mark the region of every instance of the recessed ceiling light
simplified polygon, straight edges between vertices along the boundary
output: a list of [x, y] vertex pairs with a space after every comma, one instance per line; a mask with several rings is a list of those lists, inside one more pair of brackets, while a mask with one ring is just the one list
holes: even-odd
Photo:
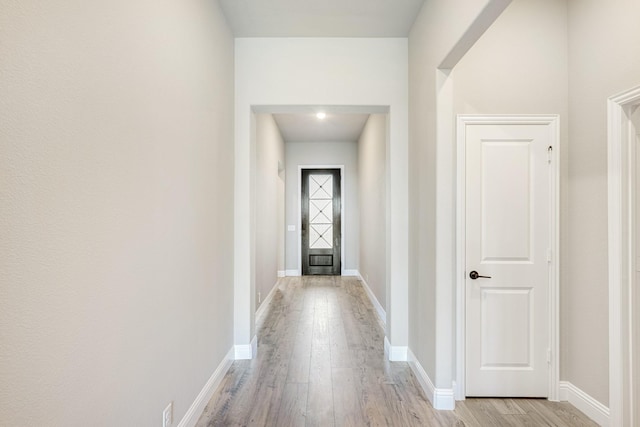
[[316, 117], [320, 120], [324, 120], [326, 117], [326, 113], [324, 112], [318, 112], [316, 115]]

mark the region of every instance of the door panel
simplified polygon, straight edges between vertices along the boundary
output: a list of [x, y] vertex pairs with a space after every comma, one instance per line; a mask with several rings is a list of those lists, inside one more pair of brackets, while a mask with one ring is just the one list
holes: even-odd
[[[531, 185], [530, 163], [530, 141], [517, 141], [507, 142], [487, 141], [482, 144], [482, 177], [480, 193], [482, 210], [481, 257], [483, 263], [523, 262], [530, 261], [531, 255], [531, 202], [529, 197]], [[503, 200], [509, 200], [509, 209], [505, 209]], [[508, 185], [505, 185], [505, 177], [508, 177]]]
[[340, 169], [303, 169], [302, 175], [302, 275], [341, 275], [341, 206]]
[[[481, 364], [482, 368], [530, 368], [532, 360], [531, 347], [531, 339], [533, 335], [533, 328], [532, 309], [533, 297], [531, 288], [507, 289], [499, 289], [481, 288], [481, 335], [482, 355]], [[505, 324], [511, 327], [505, 328]]]
[[[466, 395], [471, 396], [532, 397], [548, 397], [549, 299], [549, 267], [547, 257], [550, 246], [550, 170], [547, 151], [551, 142], [547, 126], [510, 124], [500, 125], [477, 124], [466, 127], [466, 250]], [[470, 278], [472, 270], [485, 277]]]

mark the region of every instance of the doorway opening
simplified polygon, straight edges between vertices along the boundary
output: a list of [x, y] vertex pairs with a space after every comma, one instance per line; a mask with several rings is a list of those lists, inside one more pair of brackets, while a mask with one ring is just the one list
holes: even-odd
[[[235, 321], [238, 326], [235, 333], [237, 358], [251, 358], [256, 352], [255, 320], [266, 310], [272, 297], [278, 293], [277, 277], [300, 276], [302, 272], [301, 251], [300, 166], [336, 169], [341, 169], [341, 234], [340, 267], [342, 275], [358, 277], [386, 327], [387, 335], [401, 338], [406, 329], [406, 280], [398, 280], [407, 272], [390, 266], [406, 263], [407, 256], [401, 254], [404, 246], [392, 243], [406, 240], [406, 205], [403, 201], [406, 194], [405, 142], [402, 136], [402, 123], [392, 126], [400, 115], [390, 115], [389, 106], [309, 105], [252, 105], [247, 120], [240, 120], [236, 156], [247, 161], [236, 161], [235, 187], [236, 231], [235, 259]], [[390, 358], [403, 349], [389, 340]], [[354, 132], [336, 138], [337, 131], [344, 135], [344, 124]], [[391, 145], [391, 139], [400, 141]]]
[[301, 173], [301, 245], [302, 275], [342, 275], [342, 260], [341, 256], [342, 238], [341, 169], [317, 168], [302, 168]]

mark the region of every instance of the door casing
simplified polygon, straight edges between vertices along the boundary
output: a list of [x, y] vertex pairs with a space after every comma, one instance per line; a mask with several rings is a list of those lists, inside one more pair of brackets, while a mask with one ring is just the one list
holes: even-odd
[[608, 208], [609, 228], [608, 232], [609, 270], [609, 397], [610, 412], [609, 421], [610, 425], [626, 427], [638, 424], [638, 414], [634, 414], [633, 399], [639, 399], [633, 394], [631, 377], [639, 377], [634, 371], [634, 344], [632, 336], [638, 336], [634, 328], [634, 311], [638, 310], [631, 305], [634, 300], [638, 304], [639, 298], [634, 271], [636, 252], [635, 229], [640, 226], [636, 221], [635, 196], [639, 190], [636, 184], [636, 174], [640, 173], [640, 166], [636, 162], [636, 133], [631, 118], [631, 109], [640, 104], [640, 85], [609, 98], [608, 103]]
[[456, 249], [456, 379], [454, 390], [456, 400], [464, 400], [466, 396], [466, 343], [466, 294], [465, 279], [466, 217], [465, 185], [466, 179], [466, 127], [472, 125], [548, 125], [553, 149], [551, 153], [550, 213], [552, 254], [550, 263], [549, 288], [549, 343], [550, 355], [548, 400], [557, 401], [559, 397], [559, 303], [559, 196], [560, 158], [559, 115], [457, 115], [457, 168]]
[[329, 165], [323, 164], [321, 165], [298, 165], [298, 178], [297, 196], [299, 200], [298, 207], [297, 229], [298, 243], [298, 275], [302, 275], [302, 193], [302, 170], [307, 169], [339, 169], [341, 178], [340, 180], [341, 192], [341, 237], [341, 252], [340, 256], [341, 260], [341, 275], [344, 275], [345, 267], [346, 238], [345, 231], [346, 195], [344, 165]]
[[[300, 249], [302, 256], [302, 275], [341, 275], [342, 270], [341, 261], [342, 234], [341, 236], [342, 212], [341, 208], [342, 190], [340, 176], [340, 169], [333, 168], [329, 169], [302, 169], [301, 201], [302, 209], [302, 225], [301, 229], [302, 245]], [[331, 215], [323, 215], [325, 219], [331, 219], [331, 240], [322, 239], [326, 242], [330, 243], [330, 247], [311, 247], [311, 237], [314, 226], [312, 214], [312, 188], [311, 181], [312, 177], [317, 177], [321, 180], [327, 177], [331, 180], [331, 203], [320, 210], [316, 216], [320, 215], [327, 207], [331, 205]], [[324, 181], [316, 191], [316, 194], [328, 182]], [[331, 260], [331, 264], [325, 264], [329, 256]], [[319, 234], [317, 242], [322, 238], [324, 234]], [[324, 260], [321, 264], [317, 263], [320, 259]], [[310, 261], [315, 258], [314, 264]]]

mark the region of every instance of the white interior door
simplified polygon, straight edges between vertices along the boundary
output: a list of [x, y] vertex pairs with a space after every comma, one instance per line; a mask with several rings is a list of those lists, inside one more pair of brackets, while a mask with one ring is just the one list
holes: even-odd
[[549, 300], [552, 218], [550, 147], [554, 141], [548, 125], [530, 124], [476, 124], [466, 126], [465, 150], [466, 154], [465, 212], [466, 312], [466, 396], [524, 397], [549, 397], [549, 377], [550, 319]]

